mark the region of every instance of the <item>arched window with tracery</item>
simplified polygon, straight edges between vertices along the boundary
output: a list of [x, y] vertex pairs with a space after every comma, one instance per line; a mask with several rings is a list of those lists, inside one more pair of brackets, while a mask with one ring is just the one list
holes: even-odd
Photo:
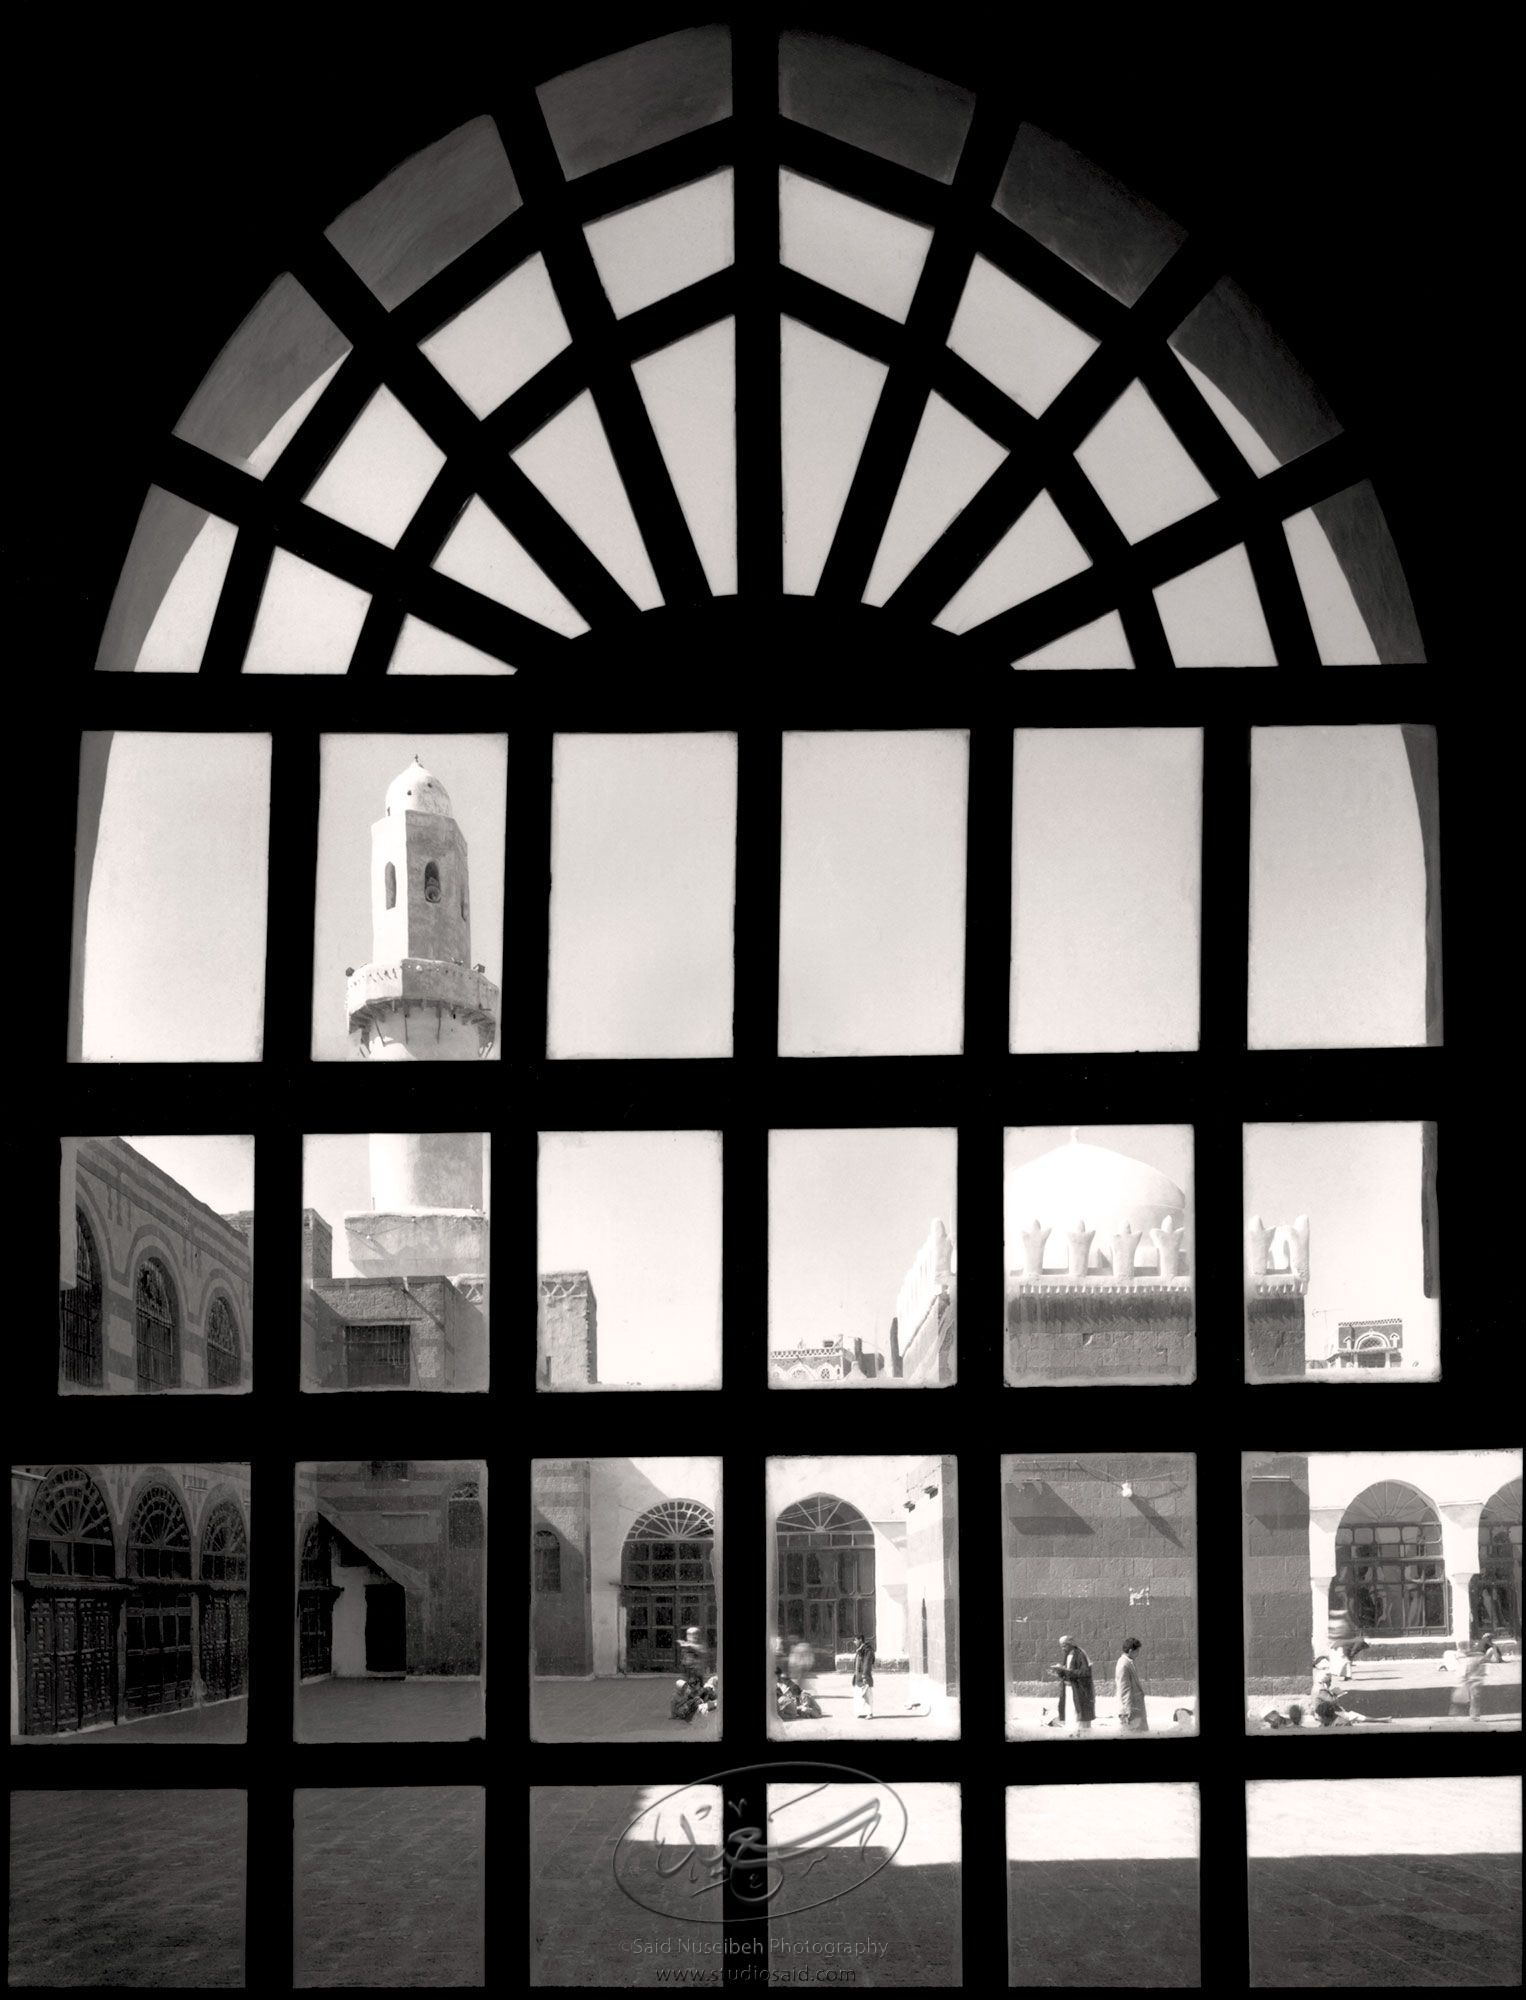
[[110, 1579], [114, 1572], [114, 1537], [106, 1501], [95, 1481], [83, 1468], [72, 1466], [52, 1469], [38, 1490], [27, 1520], [27, 1574], [37, 1578]]
[[173, 1283], [164, 1267], [156, 1258], [146, 1258], [139, 1269], [135, 1291], [136, 1375], [138, 1391], [159, 1391], [180, 1386], [180, 1345], [178, 1311]]
[[817, 1493], [785, 1507], [776, 1518], [775, 1531], [778, 1571], [777, 1631], [783, 1649], [803, 1641], [826, 1666], [859, 1635], [877, 1636], [875, 1536], [871, 1524], [854, 1504], [836, 1495]]
[[1336, 1534], [1336, 1577], [1330, 1592], [1331, 1614], [1348, 1613], [1363, 1634], [1377, 1639], [1450, 1632], [1450, 1602], [1444, 1563], [1442, 1526], [1434, 1505], [1416, 1489], [1399, 1482], [1381, 1482], [1358, 1495], [1347, 1508]]
[[184, 1509], [170, 1487], [151, 1483], [137, 1499], [129, 1524], [127, 1542], [129, 1576], [146, 1581], [191, 1578], [191, 1537]]
[[208, 1388], [237, 1387], [241, 1379], [240, 1348], [237, 1324], [231, 1306], [225, 1297], [220, 1294], [214, 1297], [208, 1312], [206, 1334], [207, 1382]]
[[101, 1386], [103, 1380], [101, 1268], [92, 1233], [81, 1209], [75, 1210], [75, 1284], [60, 1287], [60, 1338], [61, 1370], [64, 1381], [81, 1386]]
[[213, 1584], [247, 1587], [249, 1571], [249, 1549], [247, 1532], [242, 1511], [237, 1502], [230, 1499], [218, 1503], [210, 1512], [203, 1530], [201, 1568], [202, 1581]]

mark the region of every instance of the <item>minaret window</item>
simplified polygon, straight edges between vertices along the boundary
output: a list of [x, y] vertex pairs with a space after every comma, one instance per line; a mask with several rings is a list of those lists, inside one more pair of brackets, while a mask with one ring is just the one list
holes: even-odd
[[424, 876], [424, 891], [426, 900], [431, 903], [439, 903], [441, 899], [441, 886], [438, 866], [434, 861], [425, 863]]
[[397, 890], [395, 865], [389, 861], [385, 866], [384, 882], [385, 886], [385, 908], [390, 909], [395, 907]]

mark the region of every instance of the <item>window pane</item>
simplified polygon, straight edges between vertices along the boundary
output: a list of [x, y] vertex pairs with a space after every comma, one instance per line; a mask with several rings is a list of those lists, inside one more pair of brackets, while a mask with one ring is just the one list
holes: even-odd
[[1094, 339], [982, 257], [975, 257], [949, 336], [948, 346], [1034, 417], [1041, 415], [1097, 347]]
[[1277, 662], [1248, 555], [1241, 545], [1155, 588], [1154, 595], [1175, 665], [1180, 668], [1224, 666], [1235, 667], [1273, 667]]
[[779, 1052], [783, 1055], [955, 1054], [962, 1049], [966, 810], [969, 738], [963, 731], [785, 733], [783, 753]]
[[1076, 460], [1127, 539], [1134, 544], [1213, 501], [1216, 496], [1142, 385], [1132, 382], [1075, 451]]
[[1046, 491], [1038, 495], [933, 620], [936, 625], [950, 632], [964, 632], [1091, 567], [1090, 560]]
[[598, 1385], [719, 1388], [721, 1380], [721, 1265], [722, 1153], [719, 1132], [542, 1132], [539, 1141], [538, 1203], [539, 1337], [537, 1387], [553, 1391]]
[[372, 600], [364, 591], [278, 547], [274, 553], [243, 666], [245, 674], [346, 673]]
[[1117, 612], [1110, 612], [1103, 617], [1059, 638], [1013, 662], [1014, 667], [1023, 670], [1097, 669], [1130, 669], [1134, 664], [1122, 621]]
[[1312, 507], [1285, 520], [1283, 528], [1313, 629], [1318, 654], [1323, 665], [1379, 665], [1379, 655], [1348, 578]]
[[1016, 1054], [1196, 1048], [1198, 1041], [1202, 736], [1199, 730], [1047, 729], [1015, 731], [1010, 1046]]
[[518, 208], [520, 197], [492, 118], [480, 116], [413, 155], [343, 213], [325, 230], [326, 237], [390, 311]]
[[[957, 1134], [945, 1129], [880, 1128], [847, 1130], [779, 1130], [769, 1134], [769, 1193], [768, 1374], [771, 1387], [819, 1386], [823, 1358], [831, 1365], [831, 1382], [844, 1387], [938, 1385], [955, 1379], [955, 1249]], [[855, 1573], [851, 1554], [840, 1558], [848, 1589]], [[833, 1533], [833, 1544], [852, 1547], [852, 1532]], [[834, 1218], [829, 1231], [818, 1226], [827, 1212]]]
[[422, 343], [422, 351], [478, 417], [485, 417], [534, 376], [568, 345], [570, 336], [541, 255], [535, 253]]
[[512, 674], [515, 668], [411, 615], [405, 619], [388, 668], [389, 674], [436, 676], [464, 675], [497, 676]]
[[566, 636], [575, 637], [588, 630], [587, 622], [479, 497], [472, 497], [432, 565], [443, 574]]
[[585, 392], [513, 454], [514, 461], [640, 608], [650, 610], [664, 601], [591, 395]]
[[780, 258], [783, 265], [892, 319], [905, 321], [932, 237], [930, 229], [786, 170], [780, 170]]
[[389, 547], [394, 548], [445, 462], [445, 454], [384, 386], [372, 397], [307, 495], [307, 504]]
[[549, 1052], [554, 1057], [726, 1056], [731, 1053], [733, 910], [736, 832], [736, 743], [730, 734], [645, 736], [557, 735], [554, 746]]
[[199, 668], [237, 534], [235, 526], [155, 486], [146, 497], [126, 564], [118, 581], [96, 661], [96, 671], [119, 671], [195, 673]]
[[886, 367], [786, 317], [781, 322], [781, 440], [783, 503], [783, 573], [785, 594], [812, 594], [816, 589], [853, 478], [886, 373]]
[[271, 747], [269, 736], [88, 731], [82, 743], [77, 853], [72, 1059], [90, 1061], [255, 1061], [261, 1052], [266, 928], [266, 891]]
[[[365, 1048], [383, 1060], [476, 1060], [485, 1038], [494, 1056], [502, 951], [504, 842], [507, 802], [507, 739], [502, 736], [386, 736], [345, 734], [322, 737], [311, 1046], [314, 1061], [347, 1061]], [[415, 769], [419, 787], [432, 778], [426, 813], [410, 802], [406, 791]], [[434, 861], [442, 894], [430, 901], [424, 869]], [[387, 866], [397, 886], [394, 902], [387, 901]], [[419, 969], [400, 972], [405, 960]]]
[[1439, 892], [1421, 828], [1434, 824], [1434, 731], [1408, 732], [1399, 725], [1257, 728], [1252, 736], [1249, 1028], [1252, 1048], [1413, 1046], [1440, 1039]]
[[621, 318], [731, 265], [734, 254], [733, 175], [730, 168], [586, 224], [585, 235], [601, 281], [615, 314]]
[[930, 394], [886, 527], [864, 595], [864, 602], [881, 605], [979, 490], [1006, 456], [1005, 450], [934, 392]]
[[728, 319], [634, 363], [635, 376], [712, 592], [718, 595], [736, 594], [737, 536], [734, 321]]
[[[1302, 1338], [1290, 1340], [1284, 1366], [1259, 1370], [1254, 1328], [1251, 1345], [1252, 1372], [1365, 1384], [1440, 1379], [1438, 1251], [1434, 1147], [1420, 1121], [1249, 1125], [1244, 1129], [1244, 1191], [1247, 1225], [1248, 1281], [1273, 1290], [1292, 1292], [1284, 1305]], [[1393, 1365], [1359, 1367], [1362, 1341], [1377, 1341]]]

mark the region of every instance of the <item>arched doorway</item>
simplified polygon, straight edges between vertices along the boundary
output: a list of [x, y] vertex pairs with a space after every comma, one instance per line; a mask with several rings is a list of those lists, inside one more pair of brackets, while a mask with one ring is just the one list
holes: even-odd
[[873, 1641], [876, 1636], [875, 1553], [873, 1528], [855, 1507], [835, 1495], [816, 1494], [783, 1510], [776, 1523], [778, 1566], [778, 1633], [782, 1649], [802, 1638], [827, 1666], [851, 1636], [862, 1633]]
[[126, 1648], [125, 1699], [128, 1710], [145, 1715], [186, 1707], [194, 1701], [194, 1654], [191, 1538], [183, 1506], [169, 1486], [155, 1483], [145, 1489], [135, 1505], [128, 1528], [127, 1573], [131, 1587], [126, 1606]]
[[1521, 1638], [1521, 1622], [1523, 1483], [1518, 1477], [1498, 1490], [1485, 1505], [1479, 1521], [1478, 1570], [1472, 1585], [1470, 1612], [1473, 1634], [1491, 1630], [1497, 1637]]
[[673, 1671], [678, 1664], [678, 1644], [687, 1626], [698, 1626], [713, 1655], [717, 1642], [718, 1629], [713, 1561], [714, 1519], [711, 1509], [692, 1500], [674, 1498], [642, 1514], [629, 1530], [621, 1554], [621, 1600], [625, 1629], [625, 1667], [628, 1672]]
[[332, 1583], [329, 1541], [323, 1521], [314, 1519], [306, 1530], [301, 1551], [299, 1575], [299, 1668], [302, 1679], [329, 1675], [332, 1671], [332, 1608], [336, 1590]]
[[29, 1733], [57, 1733], [117, 1719], [116, 1630], [120, 1586], [115, 1585], [115, 1540], [105, 1499], [90, 1475], [78, 1466], [52, 1470], [37, 1492], [28, 1517], [26, 1556], [26, 1728]]
[[1370, 1638], [1447, 1637], [1451, 1630], [1449, 1595], [1443, 1556], [1442, 1527], [1434, 1505], [1414, 1487], [1400, 1482], [1380, 1482], [1357, 1496], [1346, 1510], [1336, 1536], [1336, 1575], [1330, 1590], [1330, 1612], [1349, 1614], [1362, 1634]]
[[60, 1358], [63, 1381], [82, 1386], [100, 1386], [102, 1382], [102, 1296], [100, 1263], [91, 1232], [82, 1212], [76, 1209], [75, 1284], [60, 1288]]
[[203, 1530], [201, 1556], [202, 1601], [201, 1670], [208, 1700], [226, 1699], [242, 1693], [247, 1685], [249, 1649], [248, 1538], [242, 1513], [236, 1501], [231, 1499], [218, 1503], [209, 1513]]

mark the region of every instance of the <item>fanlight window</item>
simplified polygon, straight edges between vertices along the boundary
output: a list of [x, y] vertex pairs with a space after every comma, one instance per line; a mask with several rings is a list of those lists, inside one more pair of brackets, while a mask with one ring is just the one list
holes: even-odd
[[239, 1340], [232, 1309], [225, 1298], [218, 1296], [213, 1301], [208, 1314], [206, 1333], [207, 1353], [207, 1379], [209, 1388], [237, 1386], [240, 1380]]
[[685, 1499], [665, 1501], [642, 1514], [630, 1528], [628, 1540], [660, 1540], [670, 1538], [700, 1538], [714, 1535], [714, 1517], [712, 1511], [700, 1503]]
[[[737, 592], [736, 409], [767, 399], [780, 405], [783, 540], [772, 561], [788, 592], [892, 606], [1018, 666], [1071, 668], [1401, 664], [1424, 658], [1409, 593], [1372, 484], [1324, 400], [1261, 316], [1178, 226], [1045, 131], [1013, 120], [1006, 154], [973, 142], [971, 93], [872, 51], [811, 34], [733, 48], [724, 28], [672, 34], [550, 81], [509, 120], [473, 120], [400, 165], [327, 231], [387, 311], [368, 317], [317, 256], [277, 280], [229, 342], [176, 425], [177, 444], [145, 506], [96, 663], [104, 670], [499, 674], [561, 663], [568, 642], [641, 610]], [[737, 366], [736, 306], [756, 280], [780, 300], [779, 362], [772, 378]], [[779, 242], [733, 228], [735, 145], [745, 128], [750, 168], [766, 144]], [[542, 255], [562, 219], [560, 177], [537, 172], [553, 149], [568, 180], [605, 169], [582, 219], [581, 259]], [[262, 598], [231, 607], [223, 586], [254, 537], [270, 563]], [[308, 560], [290, 553], [258, 483], [276, 468]], [[751, 102], [777, 94], [784, 116], [764, 129], [730, 120], [734, 68]], [[380, 366], [399, 334], [415, 345], [409, 371]], [[217, 476], [219, 459], [253, 475], [244, 485]], [[392, 386], [361, 399], [357, 386], [386, 372]], [[661, 301], [659, 344], [642, 327]], [[949, 329], [931, 348], [917, 322]]]
[[110, 1578], [114, 1572], [114, 1539], [108, 1509], [102, 1493], [88, 1473], [78, 1466], [52, 1470], [38, 1491], [28, 1521], [27, 1572], [34, 1577], [89, 1579]]
[[210, 1583], [246, 1585], [248, 1581], [248, 1539], [242, 1512], [234, 1501], [228, 1500], [218, 1504], [210, 1513], [203, 1533], [202, 1548], [202, 1580]]
[[811, 1546], [807, 1538], [825, 1538], [830, 1546], [872, 1548], [874, 1544], [873, 1530], [863, 1515], [847, 1502], [831, 1495], [814, 1495], [783, 1510], [777, 1519], [776, 1530], [783, 1548]]
[[191, 1578], [191, 1538], [184, 1510], [171, 1489], [161, 1485], [152, 1485], [141, 1495], [134, 1509], [128, 1532], [128, 1574], [144, 1580]]
[[66, 1381], [88, 1386], [99, 1386], [102, 1381], [102, 1293], [100, 1267], [91, 1232], [82, 1213], [76, 1209], [75, 1285], [60, 1289], [60, 1334], [63, 1377]]

